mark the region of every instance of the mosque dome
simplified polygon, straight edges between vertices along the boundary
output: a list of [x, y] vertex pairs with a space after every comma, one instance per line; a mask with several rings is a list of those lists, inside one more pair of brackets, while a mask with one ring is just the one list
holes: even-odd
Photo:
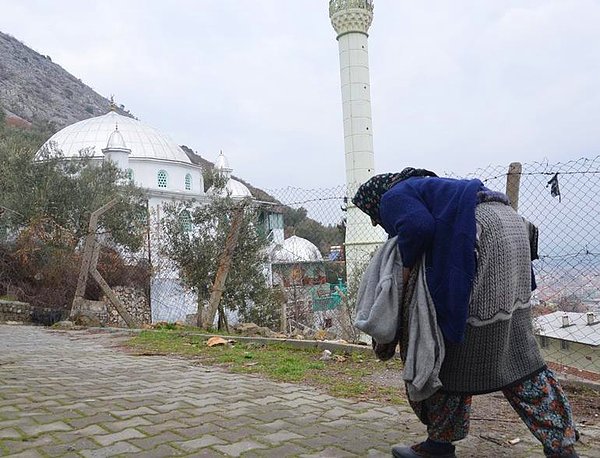
[[221, 151], [216, 161], [215, 160], [214, 168], [219, 171], [226, 172], [231, 172], [232, 170], [229, 165], [229, 162], [227, 158], [223, 153], [222, 151]]
[[294, 235], [284, 240], [282, 245], [273, 252], [272, 259], [272, 263], [287, 263], [310, 262], [316, 262], [324, 260], [318, 248], [312, 243], [306, 239]]
[[125, 142], [121, 133], [118, 129], [118, 125], [116, 125], [115, 130], [111, 133], [106, 146], [106, 149], [127, 149]]
[[234, 179], [230, 178], [226, 184], [225, 189], [229, 196], [234, 197], [252, 197], [252, 195], [248, 188], [241, 182]]
[[[61, 151], [65, 157], [78, 157], [81, 150], [88, 151], [91, 156], [102, 158], [102, 149], [110, 146], [111, 141], [124, 145], [132, 151], [130, 157], [134, 159], [139, 158], [179, 162], [187, 164], [192, 163], [184, 151], [173, 141], [155, 129], [135, 119], [121, 115], [111, 111], [104, 115], [84, 120], [66, 127], [55, 134], [47, 141], [42, 149], [47, 148], [51, 150], [55, 148]], [[115, 125], [118, 125], [118, 130], [115, 135]]]
[[246, 185], [230, 177], [233, 170], [230, 166], [227, 157], [221, 151], [215, 162], [214, 168], [216, 172], [227, 178], [227, 183], [223, 189], [218, 190], [213, 187], [210, 188], [208, 192], [210, 194], [222, 196], [229, 196], [235, 198], [253, 197]]
[[252, 197], [252, 195], [248, 188], [244, 184], [239, 181], [232, 178], [229, 178], [224, 188], [216, 190], [213, 186], [206, 192], [209, 194], [215, 195], [223, 197], [228, 196], [234, 198], [239, 198]]

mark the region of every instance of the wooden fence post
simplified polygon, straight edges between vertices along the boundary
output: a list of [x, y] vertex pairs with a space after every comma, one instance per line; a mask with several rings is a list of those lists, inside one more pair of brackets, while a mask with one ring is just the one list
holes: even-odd
[[280, 314], [281, 312], [280, 323], [280, 329], [281, 333], [285, 334], [287, 331], [287, 299], [284, 292], [283, 286], [281, 287], [283, 299], [281, 303]]
[[509, 166], [506, 183], [506, 194], [508, 197], [514, 210], [518, 211], [519, 196], [521, 173], [522, 175], [522, 164], [518, 162], [512, 162]]
[[115, 198], [95, 211], [91, 213], [88, 228], [88, 233], [86, 238], [81, 268], [79, 273], [78, 282], [71, 311], [71, 317], [83, 303], [88, 279], [90, 274], [99, 285], [119, 314], [130, 328], [138, 327], [138, 323], [127, 311], [121, 302], [97, 270], [97, 264], [100, 250], [100, 246], [96, 238], [96, 232], [100, 216], [112, 208], [118, 202]]

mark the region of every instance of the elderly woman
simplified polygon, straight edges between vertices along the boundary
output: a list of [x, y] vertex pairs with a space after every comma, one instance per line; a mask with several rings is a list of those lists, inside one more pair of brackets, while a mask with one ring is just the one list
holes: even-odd
[[[467, 437], [472, 396], [500, 390], [533, 434], [543, 445], [547, 457], [577, 457], [574, 447], [576, 433], [569, 403], [554, 374], [545, 365], [533, 334], [529, 300], [534, 282], [531, 267], [530, 241], [525, 221], [511, 208], [506, 195], [488, 190], [481, 181], [440, 178], [427, 170], [408, 168], [399, 173], [377, 175], [361, 185], [352, 202], [371, 217], [373, 224], [382, 226], [390, 237], [397, 237], [397, 246], [404, 270], [403, 298], [398, 305], [407, 304], [414, 289], [416, 271], [425, 272], [426, 282], [446, 351], [438, 374], [442, 387], [424, 400], [409, 400], [414, 411], [427, 428], [428, 438], [417, 445], [392, 447], [393, 457], [455, 457], [455, 447], [452, 443]], [[400, 328], [396, 334], [404, 357], [406, 350], [402, 346], [410, 332], [406, 313], [401, 313]], [[396, 341], [386, 343], [388, 349], [396, 346]], [[417, 269], [423, 261], [425, 269]]]

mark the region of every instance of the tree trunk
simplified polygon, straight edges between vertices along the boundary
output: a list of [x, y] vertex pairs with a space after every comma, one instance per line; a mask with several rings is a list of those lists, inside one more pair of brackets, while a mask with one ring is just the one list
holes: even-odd
[[235, 211], [230, 229], [226, 239], [224, 250], [219, 260], [219, 264], [213, 285], [211, 294], [206, 314], [205, 326], [211, 326], [214, 322], [215, 316], [218, 310], [221, 298], [224, 290], [224, 286], [231, 266], [231, 262], [237, 245], [245, 208], [246, 202], [242, 202]]

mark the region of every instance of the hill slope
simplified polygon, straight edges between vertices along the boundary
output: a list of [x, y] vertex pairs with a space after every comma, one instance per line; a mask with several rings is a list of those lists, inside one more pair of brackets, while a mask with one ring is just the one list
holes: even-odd
[[[43, 56], [25, 45], [10, 35], [0, 32], [0, 106], [6, 111], [32, 123], [44, 123], [49, 122], [59, 129], [78, 121], [106, 113], [110, 105], [110, 101], [96, 92], [51, 60], [49, 56]], [[119, 114], [130, 115], [120, 107]]]

